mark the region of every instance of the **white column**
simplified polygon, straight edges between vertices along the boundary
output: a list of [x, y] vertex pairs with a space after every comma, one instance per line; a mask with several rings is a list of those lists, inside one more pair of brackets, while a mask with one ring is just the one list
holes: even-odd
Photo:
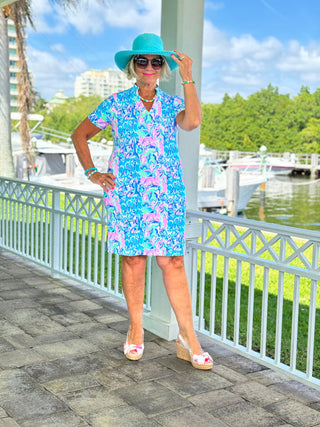
[[[178, 50], [193, 58], [193, 77], [196, 82], [197, 91], [200, 99], [202, 59], [203, 29], [204, 15], [204, 0], [162, 0], [161, 34], [164, 44], [164, 48], [168, 50]], [[160, 270], [153, 259], [152, 270], [151, 299], [151, 312], [144, 316], [144, 327], [154, 333], [167, 340], [175, 339], [178, 331], [176, 320], [165, 291]], [[187, 194], [187, 209], [197, 209], [198, 166], [200, 137], [200, 128], [190, 132], [179, 131], [179, 149], [182, 160], [184, 172], [184, 178]], [[161, 88], [168, 93], [183, 96], [183, 88], [181, 84], [181, 78], [178, 71], [174, 71], [171, 80], [160, 84]], [[186, 240], [197, 238], [200, 232], [198, 225], [187, 221], [186, 226]], [[186, 253], [185, 262], [189, 283], [191, 276], [191, 254]]]
[[9, 56], [8, 33], [7, 21], [0, 7], [0, 144], [1, 148], [0, 165], [0, 176], [3, 176], [11, 178], [15, 177], [13, 162], [11, 142], [11, 129], [10, 106], [10, 90], [9, 67]]

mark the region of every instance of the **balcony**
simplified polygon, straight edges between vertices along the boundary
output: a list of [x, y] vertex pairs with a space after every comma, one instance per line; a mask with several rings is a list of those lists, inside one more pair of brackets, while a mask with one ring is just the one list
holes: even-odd
[[11, 89], [10, 87], [10, 96], [13, 97], [13, 96], [18, 97], [18, 95], [19, 93], [17, 88], [13, 88]]
[[[4, 423], [23, 422], [32, 425], [44, 425], [54, 418], [56, 425], [80, 425], [81, 419], [91, 425], [128, 425], [135, 416], [136, 425], [193, 425], [205, 422], [209, 425], [229, 426], [280, 425], [314, 426], [320, 423], [320, 394], [317, 373], [313, 370], [315, 342], [312, 337], [317, 336], [316, 295], [319, 254], [316, 249], [309, 262], [311, 249], [320, 247], [319, 234], [300, 230], [198, 212], [189, 212], [187, 221], [200, 219], [202, 238], [188, 243], [195, 322], [202, 345], [214, 356], [213, 372], [200, 372], [175, 357], [175, 344], [145, 330], [146, 355], [138, 362], [129, 362], [122, 354], [128, 320], [121, 289], [119, 258], [110, 256], [104, 262], [105, 215], [101, 198], [91, 194], [1, 178], [0, 190], [0, 299], [2, 332], [0, 366], [0, 405], [3, 409]], [[285, 349], [287, 337], [282, 335], [287, 303], [284, 288], [292, 279], [294, 296], [291, 303], [291, 354], [286, 365], [281, 349]], [[304, 366], [298, 366], [300, 335], [300, 323], [306, 320], [308, 333]], [[152, 313], [152, 276], [148, 269], [145, 314]], [[300, 302], [299, 289], [306, 286], [310, 280], [310, 302]], [[279, 291], [274, 299], [271, 290], [274, 270], [277, 274]], [[263, 288], [260, 300], [258, 282], [260, 266], [263, 272]], [[245, 334], [239, 318], [243, 316], [243, 305], [247, 314]], [[258, 344], [254, 342], [256, 326], [260, 329]], [[243, 275], [248, 267], [249, 284], [244, 283]], [[272, 327], [275, 331], [274, 342], [269, 338]], [[274, 320], [269, 307], [276, 305]], [[292, 249], [289, 256], [285, 248], [289, 243]], [[224, 272], [220, 279], [219, 264]], [[209, 285], [209, 301], [205, 298]], [[259, 321], [256, 316], [260, 304]], [[291, 264], [299, 259], [299, 265]]]
[[18, 105], [18, 103], [17, 98], [15, 98], [11, 97], [10, 102], [10, 106], [13, 107], [17, 107]]
[[9, 72], [13, 72], [17, 73], [21, 71], [20, 70], [16, 64], [14, 65], [10, 65], [9, 68]]
[[19, 61], [19, 57], [18, 57], [17, 53], [9, 53], [9, 60], [15, 61], [17, 62]]
[[9, 26], [8, 29], [8, 36], [11, 37], [16, 38], [16, 32], [14, 28], [15, 27]]

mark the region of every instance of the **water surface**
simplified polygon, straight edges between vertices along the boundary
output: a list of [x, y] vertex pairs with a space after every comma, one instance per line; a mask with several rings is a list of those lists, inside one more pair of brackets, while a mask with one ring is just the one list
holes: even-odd
[[251, 197], [243, 216], [249, 219], [260, 220], [267, 222], [320, 231], [320, 180], [313, 180], [308, 177], [302, 177], [278, 176], [268, 181], [265, 187], [264, 210], [261, 206], [263, 198], [263, 193], [258, 188]]

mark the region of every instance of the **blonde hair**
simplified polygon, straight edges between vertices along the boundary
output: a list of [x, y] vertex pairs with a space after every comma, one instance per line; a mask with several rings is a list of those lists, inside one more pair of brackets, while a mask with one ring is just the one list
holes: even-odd
[[[134, 62], [135, 58], [139, 55], [135, 55], [131, 57], [131, 58], [123, 71], [126, 75], [128, 79], [137, 79], [138, 77], [135, 71], [135, 67]], [[161, 67], [160, 80], [169, 80], [171, 76], [171, 70], [164, 57], [160, 56], [163, 58], [164, 62], [163, 66]]]

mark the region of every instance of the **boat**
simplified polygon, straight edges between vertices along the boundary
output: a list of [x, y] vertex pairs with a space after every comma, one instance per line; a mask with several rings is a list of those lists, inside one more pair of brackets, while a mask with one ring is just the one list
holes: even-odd
[[[31, 151], [35, 158], [35, 167], [31, 168], [28, 164], [24, 151], [21, 144], [20, 132], [12, 132], [11, 136], [13, 156], [17, 179], [18, 178], [53, 186], [57, 186], [86, 191], [101, 193], [102, 189], [90, 181], [84, 176], [83, 169], [76, 154], [76, 151], [71, 141], [70, 134], [43, 127], [39, 128], [43, 120], [43, 116], [36, 114], [28, 115], [28, 120], [34, 124], [30, 126], [31, 138]], [[113, 149], [113, 142], [104, 140], [100, 142], [89, 140], [88, 142], [93, 160], [95, 164], [100, 171], [107, 171], [108, 161]], [[21, 117], [21, 113], [11, 113], [12, 120], [17, 121], [15, 128], [18, 128]], [[47, 139], [47, 137], [53, 137], [60, 140], [54, 143]]]
[[268, 175], [288, 175], [293, 172], [295, 168], [295, 164], [294, 160], [287, 160], [283, 158], [277, 157], [272, 157], [267, 154], [261, 154], [261, 148], [259, 153], [252, 156], [247, 156], [242, 158], [238, 158], [231, 160], [229, 160], [228, 165], [233, 168], [248, 173], [256, 173]]
[[[199, 164], [198, 191], [198, 206], [200, 209], [213, 210], [217, 210], [224, 213], [228, 206], [229, 202], [227, 196], [228, 172], [224, 165], [214, 159], [212, 150], [208, 149], [200, 145]], [[265, 183], [267, 179], [266, 175], [261, 174], [257, 175], [249, 173], [241, 173], [239, 176], [239, 189], [237, 211], [240, 212], [244, 211], [253, 193], [261, 184]]]
[[[199, 179], [198, 194], [198, 206], [200, 209], [213, 210], [221, 210], [225, 211], [229, 203], [227, 196], [226, 198], [227, 182], [227, 171], [214, 166], [210, 166], [206, 168], [210, 175], [215, 176], [214, 183], [208, 186], [203, 186], [201, 179]], [[239, 176], [239, 190], [237, 211], [240, 212], [244, 211], [254, 191], [262, 184], [266, 182], [266, 176], [261, 175], [245, 174], [241, 173]], [[205, 169], [202, 168], [203, 173]]]

